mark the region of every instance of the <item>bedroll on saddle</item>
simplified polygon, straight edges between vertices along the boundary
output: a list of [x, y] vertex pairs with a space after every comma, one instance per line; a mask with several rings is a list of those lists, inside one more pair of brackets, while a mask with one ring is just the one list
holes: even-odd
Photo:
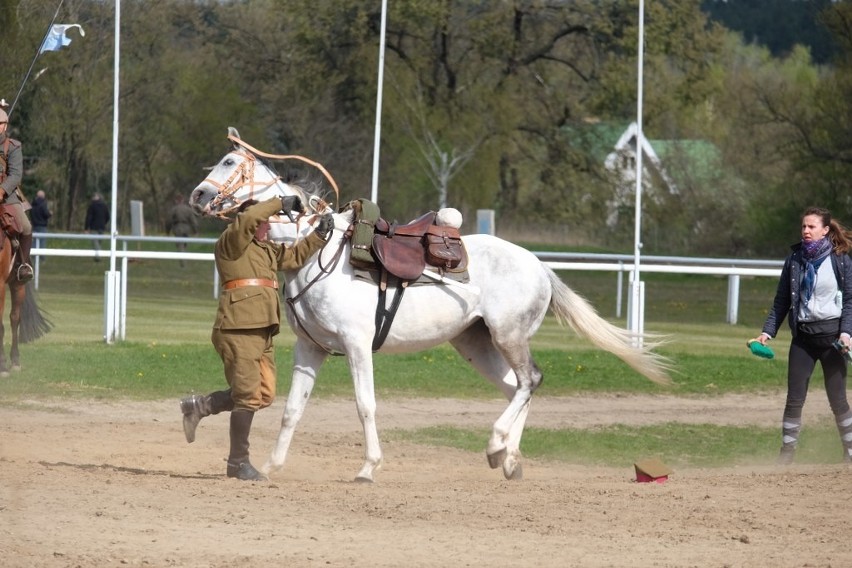
[[377, 204], [363, 198], [350, 202], [349, 206], [355, 211], [354, 228], [351, 240], [352, 247], [351, 251], [350, 262], [355, 267], [366, 269], [375, 268], [376, 264], [372, 251], [372, 245], [375, 225], [380, 216], [380, 210]]

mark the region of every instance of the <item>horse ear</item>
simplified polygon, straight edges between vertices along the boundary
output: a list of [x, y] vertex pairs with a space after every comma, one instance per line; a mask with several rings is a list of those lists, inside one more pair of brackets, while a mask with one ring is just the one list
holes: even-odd
[[241, 139], [241, 138], [237, 129], [229, 126], [228, 129], [228, 138], [232, 137], [234, 138]]

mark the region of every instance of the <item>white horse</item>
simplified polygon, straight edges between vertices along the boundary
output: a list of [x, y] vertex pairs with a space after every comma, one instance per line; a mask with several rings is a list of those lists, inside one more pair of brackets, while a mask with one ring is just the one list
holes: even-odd
[[[462, 237], [468, 256], [469, 285], [441, 283], [408, 287], [380, 353], [399, 353], [425, 350], [449, 341], [462, 357], [503, 393], [510, 403], [494, 424], [485, 454], [492, 469], [501, 466], [506, 479], [522, 478], [519, 446], [533, 394], [544, 378], [530, 352], [530, 340], [550, 309], [562, 325], [566, 324], [600, 348], [613, 353], [651, 381], [669, 384], [666, 359], [652, 352], [652, 342], [636, 348], [633, 334], [602, 319], [597, 312], [529, 251], [493, 236], [478, 234]], [[365, 460], [355, 480], [371, 482], [382, 464], [382, 451], [377, 430], [372, 344], [376, 330], [377, 286], [354, 275], [346, 233], [353, 221], [352, 210], [334, 214], [334, 228], [324, 249], [299, 270], [285, 272], [288, 322], [296, 335], [292, 381], [277, 441], [263, 470], [266, 474], [282, 468], [296, 427], [306, 407], [322, 362], [333, 352], [346, 356], [354, 386], [357, 411], [365, 434]], [[190, 204], [204, 215], [226, 215], [248, 199], [262, 200], [281, 195], [296, 195], [318, 213], [324, 212], [325, 202], [295, 185], [288, 185], [257, 157], [258, 152], [240, 140], [236, 130], [228, 129], [234, 150], [225, 155], [191, 194]], [[282, 240], [294, 238], [293, 224], [273, 225], [271, 234]]]

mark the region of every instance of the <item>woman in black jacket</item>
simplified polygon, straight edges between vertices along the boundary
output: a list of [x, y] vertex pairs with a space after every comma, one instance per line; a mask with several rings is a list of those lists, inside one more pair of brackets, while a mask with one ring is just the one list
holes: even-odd
[[811, 207], [802, 214], [801, 242], [794, 245], [784, 265], [773, 304], [760, 335], [753, 340], [764, 345], [776, 335], [786, 316], [793, 335], [788, 358], [788, 389], [782, 424], [782, 444], [778, 464], [789, 464], [793, 461], [802, 424], [802, 412], [812, 374], [818, 360], [822, 366], [827, 396], [838, 427], [844, 450], [844, 461], [852, 463], [852, 412], [846, 396], [847, 372], [847, 354], [852, 344], [852, 260], [848, 255], [852, 247], [852, 234], [834, 219], [826, 208]]

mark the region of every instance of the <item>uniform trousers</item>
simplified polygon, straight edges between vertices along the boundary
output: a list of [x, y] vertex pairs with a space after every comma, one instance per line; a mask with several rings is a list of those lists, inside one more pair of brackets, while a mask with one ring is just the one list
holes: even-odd
[[214, 329], [211, 338], [213, 344], [223, 363], [226, 379], [230, 387], [235, 410], [243, 410], [256, 411], [271, 405], [276, 395], [276, 369], [271, 328], [229, 330]]

